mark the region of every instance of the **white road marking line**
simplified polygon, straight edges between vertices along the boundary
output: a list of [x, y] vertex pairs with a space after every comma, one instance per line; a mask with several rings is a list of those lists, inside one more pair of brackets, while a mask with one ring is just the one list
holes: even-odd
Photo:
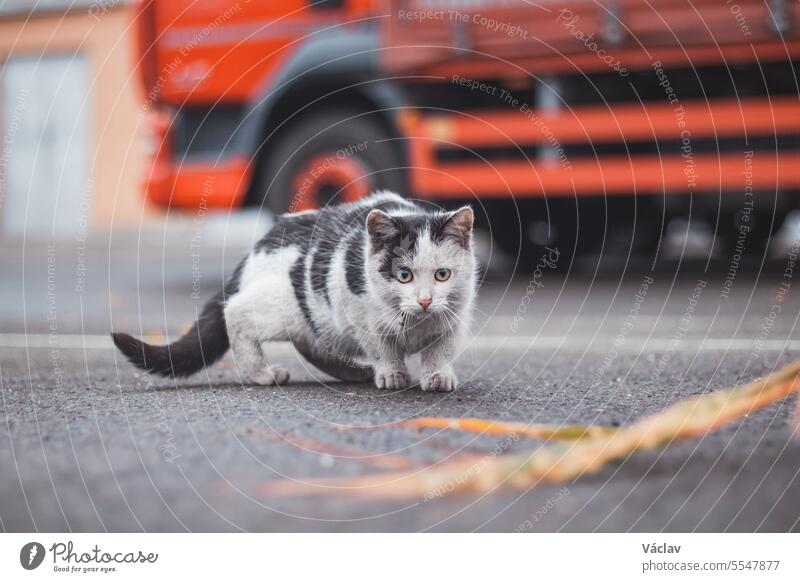
[[28, 334], [20, 333], [2, 333], [0, 337], [0, 348], [24, 348], [39, 349], [43, 348], [78, 349], [106, 349], [114, 346], [109, 335], [55, 334], [33, 333]]
[[[634, 353], [652, 351], [661, 352], [670, 350], [696, 352], [733, 351], [749, 352], [756, 349], [756, 343], [751, 339], [709, 338], [684, 338], [676, 342], [671, 338], [639, 338], [629, 335], [621, 346], [614, 345], [613, 348], [619, 352]], [[552, 349], [559, 348], [566, 349], [591, 348], [595, 350], [610, 350], [612, 346], [607, 336], [601, 334], [596, 338], [581, 335], [563, 336], [493, 336], [489, 335], [479, 336], [470, 341], [470, 345], [482, 349], [505, 347], [520, 349]], [[758, 351], [800, 350], [800, 340], [773, 339], [761, 341]]]
[[[576, 324], [580, 324], [596, 327], [601, 324], [613, 326], [626, 317], [628, 313], [610, 313], [609, 315], [602, 317], [591, 315], [579, 315], [574, 317]], [[675, 319], [683, 314], [672, 314], [652, 315], [638, 315], [636, 319], [637, 324], [648, 325], [654, 325], [658, 324], [667, 325], [674, 325]], [[509, 326], [515, 321], [515, 316], [505, 315], [494, 315], [487, 319], [491, 324]], [[699, 326], [703, 325], [706, 326], [714, 322], [715, 318], [712, 316], [693, 316], [692, 323]], [[749, 316], [744, 318], [744, 321], [759, 322], [763, 321], [763, 316]], [[475, 321], [486, 321], [486, 317], [480, 318], [475, 317]], [[535, 323], [539, 323], [539, 319], [528, 318]], [[568, 321], [572, 321], [573, 316], [569, 316]]]
[[[483, 349], [488, 350], [508, 348], [521, 350], [526, 349], [536, 350], [561, 348], [567, 350], [588, 349], [603, 351], [610, 349], [611, 345], [607, 337], [601, 335], [593, 339], [591, 335], [577, 335], [563, 336], [527, 336], [481, 335], [471, 339], [466, 349]], [[670, 338], [639, 338], [629, 335], [622, 346], [613, 346], [618, 352], [635, 353], [650, 351], [661, 352], [670, 350], [711, 352], [720, 351], [750, 352], [756, 349], [756, 345], [752, 339], [707, 338], [684, 338], [677, 342]], [[109, 335], [94, 334], [82, 335], [78, 334], [10, 333], [0, 333], [0, 349], [6, 348], [99, 350], [112, 348], [113, 344]], [[762, 342], [758, 352], [773, 352], [785, 350], [800, 350], [800, 339], [769, 339]], [[166, 337], [163, 342], [170, 341]]]

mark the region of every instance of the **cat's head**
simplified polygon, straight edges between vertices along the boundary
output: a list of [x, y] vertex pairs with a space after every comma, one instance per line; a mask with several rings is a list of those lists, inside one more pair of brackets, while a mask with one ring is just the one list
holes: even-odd
[[424, 317], [430, 314], [444, 314], [458, 307], [473, 290], [475, 283], [475, 261], [472, 246], [473, 210], [466, 206], [453, 212], [425, 212], [405, 213], [400, 211], [387, 213], [377, 209], [370, 212], [367, 218], [368, 246], [367, 269], [371, 284], [386, 304], [405, 315]]

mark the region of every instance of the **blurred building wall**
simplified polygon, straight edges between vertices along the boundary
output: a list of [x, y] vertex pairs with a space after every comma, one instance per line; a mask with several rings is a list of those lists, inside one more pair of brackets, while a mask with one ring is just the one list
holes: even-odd
[[[45, 220], [31, 221], [29, 227], [37, 229], [55, 216], [60, 219], [58, 235], [83, 229], [138, 225], [141, 219], [159, 215], [156, 211], [145, 208], [140, 183], [145, 170], [143, 92], [135, 74], [131, 7], [114, 3], [76, 5], [68, 1], [63, 9], [51, 1], [43, 11], [0, 11], [0, 131], [3, 137], [0, 175], [0, 228], [4, 234], [19, 234], [24, 227], [17, 217], [8, 216], [21, 204], [28, 203], [28, 218], [35, 212], [45, 214]], [[55, 207], [46, 176], [52, 164], [64, 166], [56, 173], [60, 204]], [[24, 141], [38, 135], [38, 151], [31, 155]], [[80, 175], [84, 186], [76, 193], [74, 181], [63, 177]], [[66, 146], [57, 144], [59, 131], [68, 135]], [[80, 212], [74, 212], [74, 204], [80, 205]], [[30, 198], [10, 200], [10, 196]], [[73, 152], [76, 147], [87, 151]], [[84, 170], [73, 165], [86, 165]], [[74, 79], [81, 74], [85, 80]]]

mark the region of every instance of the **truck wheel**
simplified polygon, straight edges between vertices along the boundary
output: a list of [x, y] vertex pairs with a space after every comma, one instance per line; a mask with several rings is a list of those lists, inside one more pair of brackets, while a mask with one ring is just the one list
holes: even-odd
[[729, 212], [722, 215], [719, 225], [711, 224], [712, 228], [717, 225], [717, 234], [724, 242], [727, 254], [740, 254], [761, 255], [766, 252], [770, 238], [778, 233], [782, 226], [785, 216], [777, 213], [773, 219], [772, 215], [766, 212], [750, 214], [744, 219], [741, 212]]
[[707, 213], [706, 218], [715, 235], [724, 242], [723, 252], [730, 255], [737, 254], [762, 255], [767, 251], [770, 238], [780, 231], [786, 216], [792, 207], [791, 198], [784, 193], [756, 192], [752, 198], [752, 205], [738, 207], [724, 206], [722, 210]]
[[605, 213], [600, 199], [592, 199], [577, 201], [570, 199], [552, 200], [546, 205], [543, 200], [527, 200], [517, 200], [516, 206], [510, 201], [497, 201], [491, 206], [490, 217], [492, 238], [506, 254], [526, 260], [540, 253], [545, 246], [558, 250], [563, 260], [558, 266], [558, 270], [566, 270], [573, 254], [581, 255], [597, 248], [601, 242], [605, 229], [604, 223]]
[[391, 136], [385, 128], [377, 114], [361, 115], [355, 111], [339, 110], [313, 114], [292, 124], [281, 133], [274, 147], [269, 147], [265, 154], [267, 158], [258, 178], [254, 200], [277, 212], [297, 212], [320, 207], [333, 203], [354, 201], [380, 189], [393, 190], [403, 195], [405, 188], [405, 178], [400, 156], [390, 140]]

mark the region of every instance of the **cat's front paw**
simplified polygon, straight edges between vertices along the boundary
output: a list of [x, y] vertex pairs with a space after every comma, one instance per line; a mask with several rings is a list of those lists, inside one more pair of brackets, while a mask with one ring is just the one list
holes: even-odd
[[455, 373], [451, 370], [441, 370], [435, 372], [427, 373], [423, 373], [421, 378], [420, 385], [423, 391], [428, 391], [449, 392], [454, 391], [457, 387], [457, 379]]
[[374, 379], [376, 387], [380, 389], [398, 390], [407, 388], [410, 384], [410, 375], [405, 369], [385, 368], [377, 367], [375, 371]]
[[255, 383], [267, 386], [286, 384], [289, 380], [290, 376], [289, 371], [282, 367], [272, 365], [274, 366], [267, 366], [262, 370], [254, 374], [251, 374], [250, 379]]

